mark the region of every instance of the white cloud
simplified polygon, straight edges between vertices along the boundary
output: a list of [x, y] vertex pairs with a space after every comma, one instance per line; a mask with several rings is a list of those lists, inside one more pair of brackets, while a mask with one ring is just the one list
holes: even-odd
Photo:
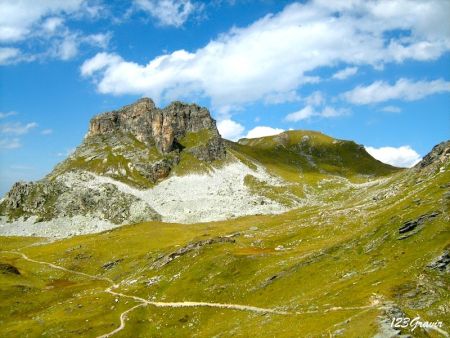
[[325, 99], [323, 95], [320, 91], [316, 91], [312, 93], [312, 94], [305, 98], [305, 101], [307, 105], [316, 106], [320, 106], [325, 103]]
[[[20, 122], [8, 122], [6, 123], [0, 124], [0, 135], [5, 135], [0, 140], [0, 149], [14, 149], [22, 147], [20, 140], [18, 136], [26, 134], [39, 125], [34, 122], [24, 124]], [[10, 112], [6, 113], [0, 113], [0, 119], [6, 118], [18, 114], [15, 112]]]
[[351, 76], [355, 75], [358, 71], [358, 67], [348, 67], [346, 68], [341, 70], [333, 74], [332, 78], [334, 79], [343, 80]]
[[15, 48], [7, 47], [0, 47], [0, 65], [3, 65], [16, 62], [21, 53], [19, 49]]
[[272, 104], [276, 104], [290, 102], [295, 102], [300, 100], [300, 98], [298, 94], [297, 94], [295, 90], [292, 90], [292, 91], [280, 93], [272, 93], [267, 95], [264, 99], [265, 103]]
[[307, 106], [306, 106], [302, 109], [298, 111], [288, 114], [285, 118], [286, 121], [292, 122], [296, 122], [298, 121], [307, 119], [315, 115], [315, 112], [311, 105], [310, 107], [309, 105]]
[[59, 28], [61, 28], [64, 22], [64, 21], [62, 18], [58, 17], [51, 17], [49, 18], [48, 18], [43, 22], [42, 27], [45, 32], [51, 34], [55, 33]]
[[187, 0], [134, 0], [136, 7], [148, 13], [157, 20], [158, 24], [162, 26], [171, 26], [178, 27], [182, 26], [193, 13], [203, 10], [203, 5]]
[[21, 144], [19, 138], [12, 138], [14, 139], [7, 138], [3, 138], [5, 139], [0, 139], [0, 149], [16, 149], [21, 147]]
[[388, 106], [384, 106], [386, 107], [381, 108], [381, 111], [392, 113], [399, 113], [403, 110], [399, 107], [390, 105]]
[[97, 48], [105, 48], [111, 34], [84, 34], [78, 31], [73, 31], [66, 25], [66, 21], [73, 20], [80, 20], [87, 17], [95, 17], [101, 9], [94, 0], [66, 0], [62, 1], [52, 0], [41, 0], [32, 2], [16, 0], [0, 0], [0, 43], [9, 45], [0, 48], [0, 64], [4, 64], [31, 61], [52, 57], [67, 60], [72, 58], [78, 54], [79, 48], [82, 44], [93, 46]]
[[276, 135], [284, 131], [283, 129], [278, 128], [274, 128], [266, 126], [257, 126], [247, 132], [246, 136], [244, 133], [245, 127], [242, 125], [230, 119], [226, 119], [218, 122], [217, 125], [219, 132], [223, 138], [235, 141], [242, 138], [258, 138], [260, 137]]
[[268, 127], [269, 126], [257, 126], [249, 131], [245, 137], [246, 138], [256, 138], [268, 136], [276, 135], [281, 133], [284, 132], [284, 129]]
[[242, 137], [242, 133], [244, 132], [245, 128], [240, 124], [230, 119], [227, 119], [220, 121], [217, 123], [217, 127], [219, 131], [219, 132], [223, 138], [231, 140], [236, 140]]
[[101, 48], [106, 49], [108, 46], [112, 36], [112, 32], [108, 32], [106, 33], [102, 33], [92, 34], [85, 36], [80, 40], [85, 43], [90, 44], [94, 46], [97, 46]]
[[[12, 42], [22, 40], [33, 34], [33, 27], [40, 23], [41, 19], [48, 15], [52, 15], [66, 13], [73, 13], [81, 9], [84, 1], [80, 0], [67, 0], [63, 1], [47, 0], [36, 1], [32, 4], [27, 1], [7, 0], [0, 1], [0, 11], [2, 14], [0, 17], [0, 41], [5, 42]], [[55, 26], [55, 22], [52, 24], [47, 21], [44, 21], [44, 27], [51, 28]]]
[[33, 122], [25, 124], [23, 124], [20, 122], [10, 122], [12, 123], [7, 123], [0, 125], [0, 133], [3, 134], [22, 135], [26, 134], [31, 130], [37, 127], [38, 125], [37, 123]]
[[68, 60], [72, 58], [77, 55], [78, 51], [78, 42], [75, 36], [66, 36], [57, 47], [56, 51], [55, 51], [57, 56], [62, 60]]
[[382, 162], [398, 167], [411, 167], [418, 163], [421, 159], [421, 156], [413, 149], [408, 145], [404, 146], [397, 147], [385, 147], [375, 148], [369, 146], [365, 148], [370, 155]]
[[97, 72], [102, 70], [119, 64], [122, 62], [122, 58], [113, 54], [109, 54], [104, 52], [97, 54], [92, 58], [84, 62], [81, 67], [81, 74], [84, 76], [90, 76]]
[[292, 122], [296, 122], [308, 119], [315, 116], [317, 117], [328, 118], [341, 116], [346, 115], [350, 112], [345, 109], [336, 109], [330, 106], [326, 106], [321, 110], [317, 110], [311, 105], [307, 105], [302, 109], [298, 111], [289, 114], [285, 116], [285, 121]]
[[53, 47], [49, 49], [48, 53], [43, 53], [40, 57], [45, 57], [50, 56], [58, 59], [65, 60], [69, 60], [77, 56], [82, 46], [90, 46], [102, 49], [106, 49], [108, 45], [111, 38], [111, 33], [101, 33], [95, 34], [85, 35], [65, 29], [65, 30], [56, 36], [52, 39]]
[[418, 100], [427, 96], [434, 94], [446, 92], [450, 92], [450, 82], [440, 79], [429, 81], [414, 81], [402, 78], [392, 85], [383, 81], [376, 81], [367, 86], [359, 86], [349, 91], [342, 94], [342, 97], [349, 102], [360, 105], [383, 102], [396, 99], [398, 100], [411, 101]]
[[6, 118], [10, 116], [14, 116], [18, 114], [17, 113], [13, 111], [9, 112], [0, 112], [0, 119], [2, 119]]
[[41, 131], [41, 134], [44, 135], [49, 135], [53, 133], [53, 130], [51, 129], [45, 129]]
[[[110, 60], [100, 68], [93, 68], [85, 75], [93, 76], [101, 93], [146, 95], [159, 100], [171, 100], [176, 98], [209, 97], [215, 109], [225, 105], [242, 105], [260, 100], [288, 101], [296, 98], [294, 94], [302, 84], [321, 81], [313, 72], [322, 67], [332, 67], [342, 62], [352, 67], [367, 65], [379, 67], [388, 62], [401, 62], [405, 60], [433, 60], [450, 50], [450, 22], [446, 14], [450, 12], [450, 1], [422, 0], [335, 1], [315, 0], [304, 4], [298, 3], [291, 4], [279, 13], [268, 15], [243, 28], [233, 28], [195, 51], [179, 50], [156, 57], [147, 64], [140, 64], [126, 60], [116, 53], [102, 56]], [[401, 36], [389, 33], [396, 30], [404, 32]]]

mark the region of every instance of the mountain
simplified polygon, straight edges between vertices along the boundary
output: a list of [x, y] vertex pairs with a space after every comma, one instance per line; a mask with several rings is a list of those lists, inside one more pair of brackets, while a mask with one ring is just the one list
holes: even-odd
[[91, 119], [87, 133], [83, 141], [69, 157], [57, 165], [51, 173], [38, 182], [16, 183], [0, 203], [0, 213], [3, 225], [0, 233], [22, 235], [30, 234], [61, 237], [103, 231], [120, 225], [152, 220], [187, 223], [228, 219], [239, 216], [255, 214], [279, 213], [300, 205], [321, 203], [321, 197], [317, 197], [315, 185], [322, 179], [328, 178], [345, 185], [346, 180], [364, 181], [371, 178], [390, 174], [398, 170], [374, 159], [360, 146], [353, 142], [338, 140], [316, 132], [288, 131], [276, 136], [252, 140], [242, 139], [237, 144], [222, 139], [208, 110], [197, 105], [174, 102], [163, 109], [158, 109], [150, 98], [143, 98], [132, 104], [111, 112], [103, 113]]
[[[0, 314], [3, 336], [170, 337], [240, 336], [245, 337], [446, 337], [450, 329], [449, 309], [450, 235], [450, 140], [437, 145], [412, 169], [395, 168], [375, 160], [359, 145], [311, 131], [290, 131], [274, 136], [232, 142], [221, 139], [209, 114], [199, 106], [176, 103], [160, 110], [147, 98], [129, 106], [93, 118], [86, 137], [76, 151], [42, 181], [16, 184], [0, 203], [4, 222], [0, 227]], [[433, 323], [432, 327], [392, 326], [398, 319]], [[164, 175], [147, 175], [156, 163], [167, 163], [170, 168]], [[164, 125], [166, 115], [172, 120]]]

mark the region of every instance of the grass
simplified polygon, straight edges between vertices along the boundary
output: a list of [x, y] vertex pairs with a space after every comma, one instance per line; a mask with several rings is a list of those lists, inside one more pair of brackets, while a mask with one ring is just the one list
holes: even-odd
[[383, 176], [395, 173], [398, 169], [375, 160], [360, 146], [351, 141], [336, 140], [321, 133], [310, 131], [287, 131], [277, 135], [254, 139], [244, 139], [237, 143], [228, 143], [233, 151], [238, 152], [261, 163], [275, 174], [291, 182], [303, 182], [306, 176], [310, 181], [316, 182], [326, 177], [330, 174], [343, 176], [353, 181], [361, 181], [362, 176], [370, 176], [374, 177]]
[[[372, 337], [379, 331], [379, 317], [385, 314], [377, 304], [397, 307], [410, 317], [420, 316], [426, 321], [444, 321], [444, 330], [450, 331], [448, 274], [431, 269], [428, 264], [450, 247], [449, 210], [450, 163], [446, 163], [442, 172], [438, 168], [424, 171], [400, 170], [380, 163], [369, 156], [364, 149], [352, 142], [336, 140], [319, 133], [307, 131], [289, 131], [276, 136], [227, 143], [228, 155], [226, 159], [208, 164], [198, 160], [186, 150], [171, 175], [207, 172], [236, 159], [254, 169], [261, 166], [286, 180], [286, 185], [270, 186], [249, 175], [244, 180], [251, 191], [292, 207], [294, 199], [315, 198], [317, 203], [296, 208], [281, 215], [255, 215], [224, 221], [188, 225], [150, 222], [125, 226], [103, 233], [74, 237], [50, 243], [41, 238], [0, 237], [0, 262], [14, 265], [21, 274], [0, 273], [0, 336], [11, 337], [36, 336], [95, 337], [118, 328], [120, 314], [139, 303], [131, 299], [105, 293], [109, 283], [30, 262], [9, 251], [20, 251], [37, 261], [50, 262], [68, 269], [110, 279], [121, 284], [117, 291], [155, 301], [168, 302], [194, 301], [248, 305], [287, 311], [290, 315], [265, 314], [234, 310], [202, 307], [174, 308], [140, 307], [130, 313], [126, 328], [116, 336], [169, 337], [251, 337], [320, 337], [341, 333], [346, 337]], [[83, 168], [102, 173], [109, 168], [125, 168], [127, 180], [139, 181], [128, 168], [127, 159], [115, 150], [109, 139], [98, 152], [104, 157], [87, 160], [82, 156], [74, 156], [57, 168], [55, 172], [69, 168]], [[162, 257], [198, 241], [234, 234], [235, 242], [216, 243], [191, 250], [161, 267], [152, 264]], [[433, 211], [439, 212], [439, 216], [429, 220], [412, 236], [399, 241], [399, 228], [406, 222]], [[188, 149], [208, 141], [209, 133], [190, 133], [179, 142]], [[161, 158], [155, 149], [143, 148], [135, 139], [126, 143], [149, 161]], [[438, 333], [416, 329], [414, 337], [439, 337]]]
[[[282, 309], [299, 314], [285, 316], [268, 314], [264, 315], [235, 310], [202, 308], [169, 308], [141, 307], [131, 313], [125, 330], [116, 336], [180, 337], [189, 336], [208, 337], [218, 335], [228, 337], [235, 336], [282, 337], [327, 335], [341, 329], [347, 337], [369, 337], [379, 331], [378, 316], [384, 312], [378, 308], [329, 310], [334, 307], [361, 307], [371, 305], [377, 297], [383, 302], [393, 302], [409, 316], [419, 315], [428, 321], [442, 320], [448, 332], [450, 322], [445, 310], [449, 301], [448, 276], [426, 266], [450, 245], [448, 202], [443, 196], [448, 189], [442, 188], [450, 179], [448, 165], [446, 171], [425, 176], [412, 172], [399, 172], [389, 176], [388, 180], [368, 188], [347, 191], [325, 206], [303, 207], [278, 216], [262, 215], [245, 217], [227, 221], [188, 225], [153, 222], [127, 226], [99, 234], [75, 237], [51, 243], [39, 243], [40, 239], [0, 237], [1, 250], [20, 250], [34, 259], [50, 262], [78, 271], [122, 281], [121, 292], [159, 301], [200, 301], [241, 304]], [[108, 286], [106, 282], [92, 280], [25, 261], [18, 256], [1, 252], [0, 261], [14, 265], [22, 272], [20, 276], [0, 275], [0, 315], [3, 336], [97, 336], [117, 328], [119, 313], [137, 304], [124, 298], [116, 299], [102, 291]], [[177, 258], [162, 268], [152, 268], [152, 262], [162, 255], [172, 252], [192, 242], [239, 232], [235, 242], [207, 245]], [[439, 217], [429, 221], [418, 233], [402, 241], [398, 240], [398, 228], [406, 221], [435, 210], [440, 212]], [[397, 194], [374, 201], [371, 196], [385, 193], [387, 187], [398, 186]], [[415, 330], [415, 336], [439, 336], [435, 333]], [[113, 268], [106, 270], [102, 265], [120, 259]], [[420, 177], [422, 184], [414, 184]]]

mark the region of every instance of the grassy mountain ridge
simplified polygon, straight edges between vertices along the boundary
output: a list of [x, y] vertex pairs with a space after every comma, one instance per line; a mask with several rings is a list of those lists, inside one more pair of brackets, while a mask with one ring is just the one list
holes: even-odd
[[256, 158], [266, 166], [273, 167], [275, 171], [284, 172], [283, 178], [290, 180], [299, 181], [291, 173], [296, 172], [340, 175], [355, 179], [357, 175], [366, 176], [381, 176], [393, 173], [399, 169], [383, 163], [375, 159], [367, 153], [363, 146], [357, 144], [352, 141], [338, 140], [316, 131], [308, 131], [298, 130], [296, 131], [286, 131], [278, 135], [252, 139], [241, 139], [237, 144], [233, 144], [232, 148]]

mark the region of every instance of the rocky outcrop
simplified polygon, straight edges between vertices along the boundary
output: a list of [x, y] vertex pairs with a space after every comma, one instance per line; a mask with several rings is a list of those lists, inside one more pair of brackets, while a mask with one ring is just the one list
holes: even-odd
[[410, 220], [406, 222], [400, 227], [398, 231], [401, 236], [397, 239], [401, 240], [405, 239], [415, 234], [419, 231], [420, 231], [424, 224], [428, 222], [430, 220], [435, 218], [439, 216], [440, 212], [435, 211], [423, 215], [418, 218], [414, 220]]
[[426, 266], [431, 269], [435, 269], [441, 272], [450, 272], [450, 249], [446, 249], [442, 254], [436, 258], [429, 264]]
[[187, 104], [176, 101], [172, 103], [164, 109], [157, 108], [152, 100], [148, 98], [139, 99], [136, 103], [124, 107], [118, 110], [101, 114], [93, 118], [90, 122], [89, 130], [86, 136], [88, 138], [97, 135], [105, 135], [111, 133], [128, 133], [132, 135], [138, 140], [150, 146], [155, 145], [159, 151], [163, 154], [180, 149], [180, 140], [189, 133], [197, 133], [205, 129], [210, 131], [211, 141], [208, 149], [199, 153], [201, 159], [212, 160], [223, 157], [225, 153], [225, 148], [217, 129], [215, 121], [212, 119], [208, 110], [195, 104]]
[[450, 160], [450, 141], [445, 141], [433, 147], [432, 151], [425, 156], [418, 164], [416, 164], [415, 168], [422, 169], [430, 166], [434, 164], [440, 165]]
[[234, 237], [239, 235], [238, 233], [229, 236], [210, 238], [211, 239], [202, 240], [190, 243], [187, 245], [178, 249], [175, 251], [166, 255], [160, 257], [152, 264], [152, 268], [160, 268], [168, 264], [175, 259], [188, 253], [194, 250], [198, 250], [203, 246], [215, 244], [220, 243], [235, 243]]
[[19, 270], [14, 266], [8, 263], [4, 263], [0, 262], [0, 273], [3, 274], [8, 274], [19, 275], [21, 274]]
[[213, 137], [208, 140], [205, 144], [192, 147], [186, 151], [192, 153], [198, 160], [210, 162], [217, 158], [217, 157], [222, 158], [225, 154], [224, 145], [222, 139]]
[[72, 173], [68, 175], [64, 175], [53, 181], [44, 180], [33, 183], [17, 182], [7, 194], [0, 204], [1, 215], [13, 220], [37, 216], [37, 221], [47, 221], [57, 218], [81, 216], [89, 216], [108, 221], [114, 224], [134, 223], [152, 220], [159, 220], [160, 216], [149, 205], [132, 195], [119, 191], [115, 185], [107, 183], [92, 185], [93, 176], [86, 173]]
[[179, 159], [177, 156], [173, 158], [166, 158], [159, 160], [155, 162], [145, 163], [138, 163], [134, 164], [134, 168], [138, 171], [147, 179], [152, 183], [156, 183], [167, 177], [170, 173], [172, 167], [178, 163]]

